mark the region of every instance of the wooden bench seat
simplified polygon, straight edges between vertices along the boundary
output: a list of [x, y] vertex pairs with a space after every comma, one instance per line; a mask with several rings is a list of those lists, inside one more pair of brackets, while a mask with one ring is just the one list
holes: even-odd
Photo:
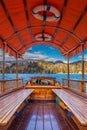
[[14, 112], [18, 112], [17, 111], [20, 106], [25, 100], [33, 91], [33, 89], [21, 89], [16, 91], [15, 91], [11, 93], [9, 93], [9, 94], [2, 97], [0, 97], [0, 126], [2, 126], [7, 125], [12, 116], [16, 113]]
[[87, 128], [87, 98], [83, 97], [80, 95], [78, 95], [74, 93], [67, 89], [53, 89], [53, 92], [67, 105], [65, 106], [69, 106], [68, 107], [79, 122], [80, 124], [81, 125]]

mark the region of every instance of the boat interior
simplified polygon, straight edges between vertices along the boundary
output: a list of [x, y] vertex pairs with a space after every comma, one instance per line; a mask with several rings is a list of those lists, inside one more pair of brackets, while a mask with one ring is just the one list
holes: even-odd
[[[0, 0], [0, 49], [2, 49], [2, 78], [0, 81], [0, 130], [87, 130], [87, 81], [84, 77], [84, 52], [87, 48], [87, 0]], [[61, 84], [56, 78], [43, 76], [39, 77], [31, 77], [25, 84], [23, 79], [18, 78], [18, 58], [23, 60], [23, 54], [31, 47], [43, 44], [47, 46], [51, 46], [59, 50], [63, 56], [67, 59], [67, 78], [63, 78]], [[80, 53], [82, 54], [82, 71], [81, 75], [83, 76], [81, 80], [70, 79], [70, 67], [69, 69], [70, 62], [70, 58]], [[12, 79], [8, 80], [5, 79], [5, 59], [6, 61], [5, 53], [7, 53], [11, 56], [15, 58], [16, 62], [16, 79]]]

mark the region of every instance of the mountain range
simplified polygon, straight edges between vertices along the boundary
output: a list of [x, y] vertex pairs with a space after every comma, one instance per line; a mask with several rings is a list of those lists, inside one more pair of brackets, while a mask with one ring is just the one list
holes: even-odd
[[[55, 63], [51, 62], [39, 61], [27, 61], [23, 62], [19, 61], [18, 64], [18, 69], [19, 73], [67, 73], [67, 64], [61, 61], [56, 61]], [[69, 68], [70, 66], [70, 73], [81, 73], [82, 68], [82, 64], [81, 61], [77, 61], [77, 62], [70, 63]], [[15, 73], [16, 71], [16, 66], [15, 62], [11, 62], [13, 61], [9, 62], [6, 62], [5, 65], [5, 73]], [[85, 73], [87, 73], [87, 61], [84, 62]], [[0, 69], [2, 72], [2, 65], [0, 65]]]
[[[38, 60], [30, 60], [26, 59], [24, 60], [18, 60], [18, 63], [27, 62], [40, 62], [41, 60], [40, 61]], [[48, 62], [51, 63], [56, 64], [61, 63], [66, 63], [60, 60], [59, 60], [54, 62], [50, 61]], [[70, 63], [71, 64], [77, 64], [82, 62], [80, 59], [79, 61], [75, 61]], [[5, 61], [6, 65], [7, 63], [12, 64], [16, 62], [17, 61]], [[0, 61], [0, 65], [2, 65], [2, 61]], [[85, 60], [84, 62], [86, 62]], [[44, 61], [42, 61], [42, 62], [43, 62]]]

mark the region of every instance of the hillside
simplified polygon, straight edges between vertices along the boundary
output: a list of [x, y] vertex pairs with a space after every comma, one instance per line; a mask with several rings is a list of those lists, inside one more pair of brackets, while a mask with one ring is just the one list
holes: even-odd
[[[19, 66], [18, 69], [19, 73], [67, 73], [67, 64], [62, 62], [56, 62], [55, 64], [48, 62], [39, 61], [37, 62], [20, 62], [18, 66]], [[81, 66], [81, 62], [76, 62], [78, 63], [74, 63], [70, 64], [70, 73], [81, 73], [81, 68], [82, 70]], [[5, 73], [14, 73], [16, 72], [16, 68], [15, 63], [13, 63], [7, 64], [6, 62]], [[87, 62], [85, 62], [85, 73], [87, 73]]]

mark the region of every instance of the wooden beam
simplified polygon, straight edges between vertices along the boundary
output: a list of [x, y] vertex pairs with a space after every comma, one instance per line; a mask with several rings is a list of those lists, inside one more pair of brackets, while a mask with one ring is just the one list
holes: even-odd
[[[30, 20], [28, 12], [27, 1], [25, 0], [23, 0], [24, 7], [26, 18], [28, 26], [29, 28], [31, 25]], [[29, 32], [32, 38], [32, 42], [34, 42], [34, 40], [32, 32], [32, 28], [30, 28]]]
[[69, 54], [67, 54], [67, 69], [68, 81], [68, 88], [69, 86], [69, 81], [70, 77], [69, 66]]
[[[56, 43], [55, 42], [51, 43], [53, 42], [50, 43], [49, 41], [50, 45], [49, 43], [50, 46], [52, 44], [53, 47], [53, 43], [54, 45], [55, 43], [58, 47], [60, 46]], [[66, 53], [66, 50], [62, 47], [61, 49], [65, 51]], [[35, 41], [34, 43], [33, 41], [33, 46], [36, 45]], [[24, 48], [22, 46], [19, 51], [20, 51]], [[29, 47], [31, 43], [32, 45], [32, 41], [30, 44], [29, 42]]]
[[81, 42], [76, 46], [71, 49], [62, 55], [64, 55], [64, 56], [68, 54], [69, 53], [70, 53], [76, 49], [81, 45], [84, 44], [84, 46], [87, 41], [87, 38]]
[[18, 54], [16, 52], [16, 79], [18, 79]]
[[1, 0], [1, 4], [6, 15], [13, 29], [16, 34], [16, 35], [18, 38], [20, 42], [24, 47], [26, 50], [27, 48], [24, 42], [19, 33], [20, 32], [16, 33], [17, 31], [17, 30], [14, 24], [8, 11], [3, 1], [4, 0]]
[[[49, 26], [46, 25], [45, 28], [58, 28], [60, 30], [65, 32], [70, 35], [76, 39], [80, 42], [83, 42], [83, 40], [81, 39], [75, 34], [61, 27]], [[13, 34], [11, 36], [4, 40], [4, 41], [8, 41], [16, 35], [16, 33], [19, 33], [27, 30], [31, 28], [41, 28], [43, 26], [32, 26], [24, 28]]]
[[4, 78], [5, 80], [5, 44], [3, 45], [2, 56], [2, 79], [3, 81], [1, 87], [1, 91], [4, 92], [5, 92], [5, 87], [6, 89]]
[[1, 36], [0, 38], [1, 40], [4, 45], [6, 44], [6, 46], [7, 46], [16, 53], [19, 53], [17, 54], [21, 56], [23, 55], [14, 48], [10, 45], [9, 45], [7, 41], [5, 41]]
[[[45, 28], [58, 28], [58, 30], [64, 31], [66, 33], [72, 36], [78, 40], [79, 42], [83, 42], [82, 39], [81, 39], [75, 34], [70, 31], [67, 30], [61, 27], [49, 26], [46, 25]], [[31, 28], [41, 28], [43, 26], [39, 25], [41, 26], [33, 26], [27, 27], [23, 29], [22, 29], [17, 32], [13, 34], [9, 37], [6, 39], [4, 40], [7, 41], [8, 41], [16, 35], [16, 33], [18, 33], [22, 32]]]
[[[59, 27], [59, 26], [61, 23], [63, 15], [67, 5], [68, 0], [65, 0], [64, 3], [61, 14], [61, 17], [59, 21], [58, 22], [57, 27]], [[57, 28], [56, 28], [52, 38], [52, 42], [53, 42], [57, 34], [58, 30], [58, 28]]]
[[84, 82], [84, 44], [82, 44], [82, 79]]
[[84, 44], [82, 44], [82, 81], [83, 81], [81, 85], [81, 91], [84, 92], [85, 92], [84, 81]]
[[[74, 31], [77, 27], [80, 22], [86, 13], [87, 11], [87, 5], [85, 8], [78, 19], [76, 23], [71, 31], [71, 32], [75, 32]], [[70, 35], [68, 35], [64, 40], [60, 46], [62, 47], [67, 41], [70, 37]]]
[[2, 57], [2, 80], [6, 79], [5, 78], [5, 44], [3, 45], [3, 49], [2, 54], [3, 52]]
[[[57, 44], [57, 43], [53, 42], [53, 44], [57, 45], [58, 46], [58, 50], [60, 48], [60, 45]], [[66, 49], [63, 48], [63, 47], [61, 49], [64, 50], [66, 52], [67, 52]], [[51, 42], [52, 43], [52, 42]]]
[[[60, 27], [56, 27], [56, 28], [58, 28], [59, 30], [61, 30], [69, 34], [69, 35], [73, 36], [75, 38], [80, 42], [78, 46], [85, 42], [76, 35], [75, 34], [63, 28]], [[31, 26], [31, 27], [28, 27], [21, 30], [19, 32], [25, 31], [25, 30], [28, 30], [28, 28], [41, 28], [42, 26]], [[14, 34], [12, 35], [7, 39], [4, 40], [4, 43], [6, 41], [6, 42], [16, 35]], [[74, 48], [72, 48], [71, 50], [68, 51], [66, 51], [66, 53], [62, 54], [65, 55], [70, 52], [69, 51], [71, 52], [71, 51], [73, 51], [74, 48], [76, 48], [74, 47]], [[55, 28], [55, 26], [45, 26], [45, 28]], [[22, 48], [19, 49], [21, 50]], [[53, 42], [54, 43], [54, 42]], [[77, 46], [76, 46], [77, 47]]]
[[63, 54], [64, 56], [68, 54], [69, 53], [70, 53], [79, 47], [81, 44], [79, 44], [67, 52]]
[[16, 79], [17, 89], [18, 87], [18, 54], [16, 52]]
[[[45, 30], [46, 20], [43, 19], [46, 17], [46, 13], [48, 12], [44, 11], [43, 13], [43, 17], [42, 30], [42, 42], [45, 42], [44, 37], [44, 36], [45, 31], [43, 30]], [[47, 5], [47, 0], [43, 0], [43, 4], [44, 6]]]
[[[75, 34], [61, 27], [57, 27], [56, 28], [58, 28], [58, 29], [63, 31], [75, 38], [80, 42], [78, 46], [82, 44], [84, 44], [85, 41], [81, 39]], [[29, 29], [30, 28], [41, 28], [43, 26], [30, 26], [32, 27], [28, 27], [21, 30], [18, 31], [21, 32], [22, 32]], [[3, 41], [5, 42], [6, 40], [6, 42], [11, 39], [11, 38], [15, 36], [15, 34], [12, 35], [8, 38]], [[45, 28], [55, 28], [55, 27], [56, 26], [45, 26]], [[62, 54], [65, 55], [68, 53], [69, 53], [69, 51], [71, 52], [75, 47], [73, 48], [71, 50], [65, 52], [67, 53]], [[16, 33], [18, 33], [17, 31]], [[53, 41], [53, 43], [54, 43], [54, 42]], [[77, 47], [77, 46], [76, 45], [76, 47]], [[21, 48], [20, 49], [21, 51]]]

